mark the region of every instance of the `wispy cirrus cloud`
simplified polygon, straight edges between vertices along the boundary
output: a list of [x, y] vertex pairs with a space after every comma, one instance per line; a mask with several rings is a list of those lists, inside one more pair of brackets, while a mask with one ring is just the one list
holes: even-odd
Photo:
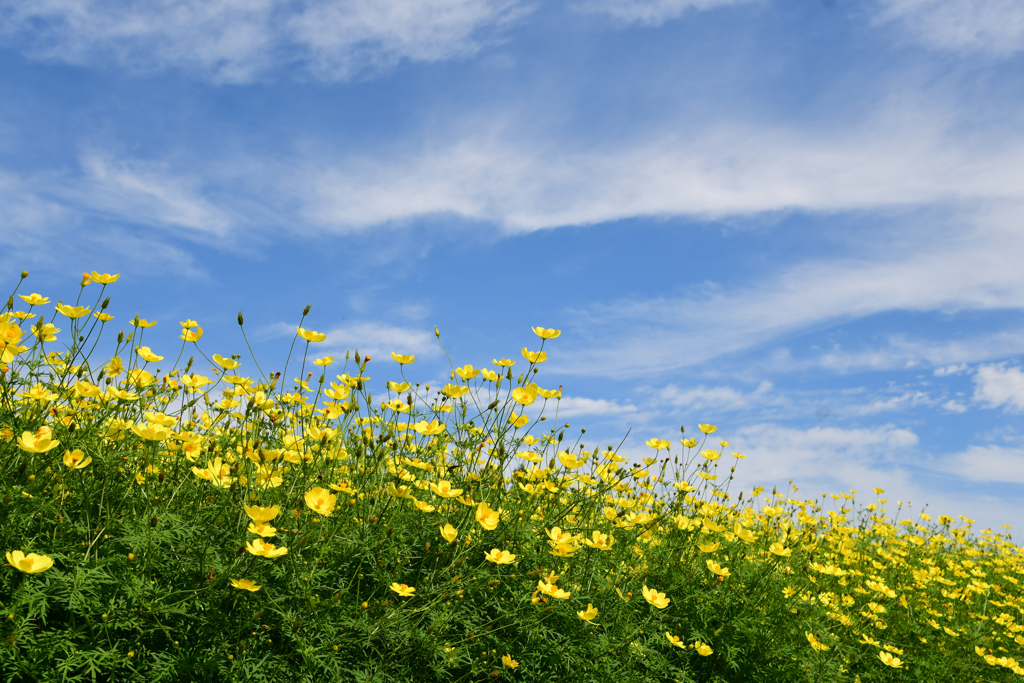
[[691, 11], [705, 11], [738, 4], [762, 2], [764, 0], [582, 0], [573, 4], [577, 11], [607, 15], [623, 22], [658, 25], [670, 20], [678, 18]]
[[318, 79], [332, 81], [373, 74], [405, 60], [436, 61], [473, 54], [501, 27], [526, 11], [518, 0], [298, 0], [169, 0], [164, 2], [80, 0], [39, 0], [30, 3], [0, 0], [0, 34], [8, 45], [16, 46], [34, 58], [85, 65], [112, 65], [143, 73], [172, 67], [215, 82], [244, 83], [263, 78], [276, 69], [296, 64]]
[[992, 408], [1002, 407], [1009, 411], [1016, 412], [1024, 410], [1024, 372], [1018, 367], [1008, 367], [1004, 363], [979, 366], [974, 375], [975, 390], [972, 398], [987, 407]]
[[1024, 5], [1015, 0], [877, 0], [876, 21], [896, 23], [906, 30], [912, 39], [931, 48], [964, 52], [986, 53], [998, 56], [1009, 56], [1024, 49]]

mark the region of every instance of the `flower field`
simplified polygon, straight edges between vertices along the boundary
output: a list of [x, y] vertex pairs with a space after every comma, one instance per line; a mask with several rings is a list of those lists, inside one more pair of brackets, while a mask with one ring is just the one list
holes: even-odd
[[[203, 348], [203, 329], [195, 320], [159, 324], [176, 328], [180, 346], [157, 350], [144, 344], [151, 321], [111, 314], [109, 303], [118, 275], [85, 274], [73, 306], [26, 290], [26, 272], [0, 320], [0, 544], [0, 677], [4, 681], [616, 681], [1009, 681], [1024, 673], [1024, 616], [1022, 552], [1005, 534], [973, 530], [965, 517], [904, 517], [878, 488], [861, 504], [849, 493], [803, 498], [798, 490], [735, 492], [729, 487], [743, 459], [711, 423], [647, 437], [648, 454], [634, 462], [558, 419], [560, 392], [541, 372], [560, 332], [538, 327], [515, 359], [496, 359], [485, 368], [453, 364], [444, 386], [417, 383], [413, 355], [320, 357], [324, 334], [298, 326], [291, 354], [272, 372], [255, 357]], [[248, 350], [243, 317], [238, 314], [238, 346]]]

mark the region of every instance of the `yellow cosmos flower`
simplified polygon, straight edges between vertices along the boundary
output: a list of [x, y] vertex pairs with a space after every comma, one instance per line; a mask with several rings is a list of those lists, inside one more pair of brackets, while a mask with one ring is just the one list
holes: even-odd
[[54, 561], [50, 557], [34, 553], [24, 554], [22, 550], [6, 551], [6, 559], [9, 564], [20, 571], [31, 574], [40, 573], [47, 570], [52, 567]]
[[537, 336], [543, 339], [554, 339], [560, 336], [561, 332], [562, 331], [549, 328], [537, 327], [533, 327], [532, 330]]
[[413, 425], [413, 429], [418, 433], [422, 435], [429, 435], [431, 436], [439, 434], [445, 431], [445, 426], [435, 419], [430, 422], [422, 421], [418, 422]]
[[390, 586], [390, 589], [396, 593], [401, 597], [410, 597], [414, 596], [416, 589], [404, 583], [393, 582]]
[[712, 553], [718, 550], [721, 546], [721, 544], [717, 542], [711, 542], [709, 543], [697, 544], [700, 550], [705, 553]]
[[49, 304], [50, 299], [37, 293], [33, 293], [29, 295], [19, 295], [19, 297], [31, 306]]
[[879, 651], [879, 660], [885, 665], [897, 669], [902, 669], [903, 665], [902, 661], [898, 657], [894, 657], [891, 653], [884, 651]]
[[492, 359], [493, 364], [499, 367], [510, 367], [514, 365], [515, 361], [508, 359], [500, 359], [502, 360]]
[[702, 457], [709, 461], [716, 461], [721, 457], [721, 452], [713, 449], [706, 449], [701, 452]]
[[526, 406], [532, 405], [536, 400], [537, 396], [537, 392], [535, 389], [525, 388], [515, 388], [512, 392], [512, 399], [521, 405]]
[[752, 532], [748, 529], [744, 528], [739, 524], [736, 524], [734, 528], [734, 533], [737, 538], [746, 543], [754, 543], [757, 539], [757, 535]]
[[46, 426], [42, 426], [34, 433], [26, 431], [22, 433], [18, 440], [18, 446], [23, 450], [32, 453], [44, 453], [55, 448], [59, 445], [59, 441], [52, 438], [52, 432], [50, 428]]
[[593, 620], [598, 614], [599, 610], [591, 604], [589, 602], [586, 610], [576, 611], [579, 618], [589, 623], [593, 624]]
[[442, 393], [453, 399], [458, 398], [470, 392], [469, 387], [452, 384], [447, 384], [442, 388]]
[[587, 456], [579, 457], [575, 454], [565, 451], [557, 453], [557, 457], [563, 466], [570, 470], [578, 468], [585, 464], [587, 460]]
[[297, 326], [297, 333], [300, 337], [308, 342], [315, 343], [323, 342], [327, 337], [326, 333], [322, 333], [312, 330], [307, 330]]
[[149, 321], [145, 319], [140, 319], [137, 315], [130, 321], [133, 326], [145, 329], [156, 325], [158, 321]]
[[435, 511], [436, 507], [424, 501], [421, 501], [415, 498], [410, 496], [411, 501], [412, 500], [414, 508], [420, 512], [429, 513]]
[[713, 560], [706, 560], [706, 565], [710, 572], [722, 577], [726, 577], [730, 576], [730, 572], [728, 568], [723, 567]]
[[30, 327], [33, 336], [34, 336], [43, 342], [51, 342], [56, 340], [56, 334], [62, 331], [53, 324], [41, 322]]
[[313, 361], [315, 365], [325, 367], [330, 366], [334, 361], [334, 355], [330, 355], [320, 358], [316, 359]]
[[59, 303], [55, 306], [56, 311], [71, 319], [75, 319], [83, 317], [89, 314], [92, 310], [88, 307], [80, 306], [70, 306]]
[[481, 502], [476, 508], [475, 517], [478, 523], [486, 530], [494, 530], [500, 520], [500, 510], [494, 510], [485, 502]]
[[771, 553], [772, 553], [780, 557], [790, 557], [792, 552], [791, 549], [787, 548], [781, 543], [776, 542], [770, 545], [769, 549]]
[[387, 384], [388, 388], [398, 393], [403, 393], [407, 391], [411, 388], [411, 384], [407, 382], [398, 383], [398, 382], [389, 381]]
[[498, 380], [500, 376], [497, 372], [487, 369], [482, 369], [481, 374], [486, 380], [494, 382]]
[[529, 422], [529, 417], [526, 415], [518, 415], [514, 413], [509, 414], [508, 422], [516, 428], [522, 428], [526, 426]]
[[316, 513], [326, 517], [332, 514], [336, 506], [337, 496], [330, 493], [330, 491], [321, 487], [315, 487], [306, 493], [304, 497], [307, 506]]
[[449, 523], [443, 526], [440, 530], [441, 535], [447, 542], [451, 543], [455, 541], [458, 535], [458, 530]]
[[398, 498], [406, 498], [411, 497], [412, 487], [408, 485], [401, 485], [397, 486], [393, 483], [389, 483], [386, 489], [387, 493], [392, 496]]
[[197, 343], [202, 337], [204, 332], [200, 326], [194, 329], [184, 329], [179, 337], [181, 339], [187, 342]]
[[212, 358], [215, 363], [225, 369], [232, 370], [240, 366], [239, 362], [229, 357], [226, 358], [219, 354], [213, 354]]
[[670, 442], [667, 440], [652, 438], [646, 442], [646, 445], [656, 450], [668, 450], [670, 446]]
[[717, 427], [709, 424], [699, 424], [698, 427], [702, 433], [709, 435], [717, 430]]
[[276, 505], [268, 507], [252, 506], [244, 505], [244, 510], [247, 516], [256, 523], [263, 523], [271, 521], [279, 515], [281, 510], [280, 506]]
[[521, 352], [524, 358], [528, 360], [532, 364], [545, 362], [547, 358], [547, 353], [542, 351], [532, 352], [524, 347]]
[[163, 441], [169, 438], [173, 435], [173, 431], [169, 428], [159, 424], [150, 423], [145, 425], [135, 424], [131, 426], [131, 431], [144, 440], [157, 441]]
[[711, 655], [713, 652], [712, 648], [708, 645], [698, 640], [694, 643], [693, 647], [696, 652], [700, 655], [705, 657]]
[[412, 364], [415, 360], [415, 355], [411, 354], [407, 355], [396, 354], [396, 353], [392, 351], [391, 356], [395, 361], [401, 365]]
[[253, 592], [259, 591], [262, 586], [249, 579], [231, 579], [230, 582], [233, 587], [242, 590]]
[[113, 274], [113, 275], [106, 273], [101, 274], [94, 270], [89, 275], [90, 279], [95, 282], [102, 284], [111, 284], [117, 281], [121, 275], [117, 274]]
[[274, 544], [266, 542], [261, 539], [254, 539], [246, 544], [246, 550], [253, 555], [269, 558], [275, 558], [287, 554], [288, 550], [286, 547], [276, 547]]
[[666, 630], [665, 635], [668, 641], [672, 644], [682, 649], [686, 648], [685, 642], [677, 636], [671, 634]]
[[513, 669], [517, 668], [520, 664], [512, 658], [510, 654], [502, 655], [502, 662], [504, 666]]
[[246, 530], [250, 533], [253, 533], [265, 538], [269, 538], [275, 536], [277, 532], [277, 529], [268, 523], [251, 522]]
[[490, 562], [501, 565], [513, 563], [517, 556], [513, 553], [495, 548], [490, 551], [485, 553], [485, 559]]
[[89, 465], [92, 461], [91, 456], [86, 456], [82, 450], [78, 449], [67, 450], [63, 457], [63, 462], [69, 469], [82, 469]]
[[480, 369], [476, 369], [470, 364], [463, 365], [465, 366], [455, 368], [455, 373], [464, 380], [469, 380], [473, 379], [480, 374], [481, 370]]
[[642, 592], [648, 603], [659, 609], [664, 609], [670, 604], [671, 599], [666, 597], [666, 594], [653, 589], [649, 589], [645, 584], [642, 588]]
[[453, 498], [457, 497], [463, 493], [463, 489], [452, 488], [452, 484], [446, 480], [442, 480], [436, 483], [431, 482], [429, 485], [434, 494], [442, 498]]
[[805, 636], [812, 648], [817, 651], [826, 651], [830, 649], [830, 647], [822, 643], [816, 639], [814, 635], [809, 632], [805, 632]]
[[164, 359], [164, 357], [157, 355], [151, 351], [150, 347], [145, 346], [141, 346], [136, 348], [138, 355], [148, 362], [158, 362]]
[[584, 538], [583, 542], [589, 547], [603, 551], [610, 550], [615, 541], [614, 537], [610, 534], [605, 534], [599, 531], [594, 530], [590, 539]]

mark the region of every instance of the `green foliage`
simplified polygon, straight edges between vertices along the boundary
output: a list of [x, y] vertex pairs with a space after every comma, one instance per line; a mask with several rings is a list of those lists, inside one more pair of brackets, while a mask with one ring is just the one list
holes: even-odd
[[[184, 322], [178, 359], [167, 372], [143, 342], [145, 320], [120, 333], [111, 360], [95, 360], [106, 320], [64, 307], [68, 344], [57, 353], [57, 311], [47, 321], [15, 313], [12, 298], [0, 327], [0, 550], [11, 555], [0, 573], [0, 674], [4, 681], [562, 681], [630, 683], [644, 681], [1004, 681], [1023, 673], [1014, 659], [1023, 643], [1020, 549], [991, 531], [976, 536], [950, 518], [895, 521], [885, 515], [885, 499], [857, 507], [849, 494], [803, 501], [787, 493], [734, 495], [728, 490], [735, 467], [718, 467], [726, 446], [707, 443], [715, 427], [701, 424], [702, 440], [683, 438], [682, 448], [652, 438], [644, 463], [626, 463], [616, 450], [571, 443], [557, 417], [559, 392], [534, 385], [551, 330], [535, 330], [543, 341], [517, 379], [507, 363], [486, 371], [460, 367], [441, 390], [406, 382], [403, 372], [412, 359], [401, 357], [383, 402], [370, 396], [367, 358], [352, 354], [332, 380], [322, 358], [304, 375], [317, 333], [298, 329], [299, 379], [288, 385], [287, 372], [246, 378], [235, 374], [240, 357], [204, 356], [198, 324]], [[30, 313], [44, 313], [41, 297], [28, 297]], [[260, 538], [284, 555], [260, 556]], [[104, 287], [90, 309], [104, 310]], [[452, 541], [441, 534], [448, 524], [459, 533]], [[254, 506], [269, 511], [265, 529]], [[109, 278], [93, 274], [85, 288]]]

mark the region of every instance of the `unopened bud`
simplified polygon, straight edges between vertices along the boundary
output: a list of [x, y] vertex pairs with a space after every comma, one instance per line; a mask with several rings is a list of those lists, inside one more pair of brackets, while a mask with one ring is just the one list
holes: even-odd
[[304, 308], [303, 313], [303, 317], [307, 316], [309, 313], [311, 309], [311, 305], [308, 305]]
[[28, 277], [30, 271], [24, 270], [21, 272], [21, 279], [24, 279]]
[[237, 322], [241, 327], [244, 323], [243, 311], [239, 311], [237, 317]]

